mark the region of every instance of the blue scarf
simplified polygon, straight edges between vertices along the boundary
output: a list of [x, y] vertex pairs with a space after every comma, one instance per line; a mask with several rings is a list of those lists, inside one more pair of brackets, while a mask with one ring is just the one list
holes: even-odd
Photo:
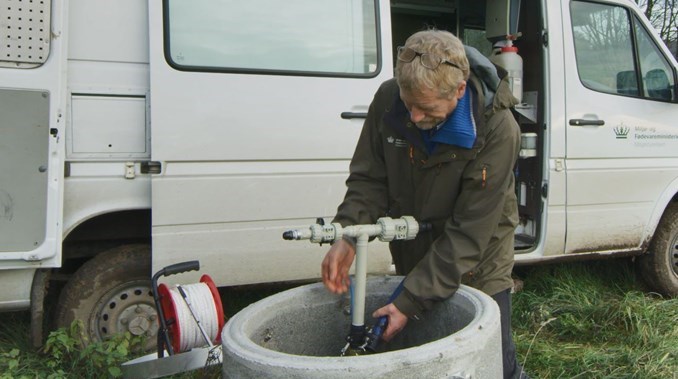
[[438, 127], [431, 130], [420, 130], [421, 134], [429, 154], [433, 152], [438, 143], [453, 145], [468, 149], [473, 147], [476, 137], [476, 126], [473, 117], [473, 109], [471, 97], [472, 88], [468, 85], [464, 95], [458, 102], [456, 107], [449, 117]]

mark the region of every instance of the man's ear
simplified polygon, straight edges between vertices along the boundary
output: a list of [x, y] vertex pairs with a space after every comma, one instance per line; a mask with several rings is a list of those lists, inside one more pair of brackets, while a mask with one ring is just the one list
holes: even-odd
[[466, 88], [466, 81], [461, 81], [457, 89], [455, 94], [457, 99], [459, 100], [460, 99], [464, 96]]

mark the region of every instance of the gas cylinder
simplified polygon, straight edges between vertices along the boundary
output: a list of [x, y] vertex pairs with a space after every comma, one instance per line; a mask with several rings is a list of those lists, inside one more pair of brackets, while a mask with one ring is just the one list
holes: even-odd
[[523, 66], [522, 59], [518, 53], [518, 48], [512, 44], [515, 37], [511, 36], [507, 36], [504, 47], [494, 49], [492, 54], [489, 58], [493, 63], [505, 69], [508, 73], [508, 82], [513, 95], [515, 97], [522, 103], [522, 88]]

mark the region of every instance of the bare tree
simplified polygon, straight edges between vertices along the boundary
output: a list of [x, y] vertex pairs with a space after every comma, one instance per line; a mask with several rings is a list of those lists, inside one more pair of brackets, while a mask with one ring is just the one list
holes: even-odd
[[666, 44], [677, 59], [678, 59], [678, 0], [634, 0], [644, 12], [646, 17], [648, 18], [659, 34], [661, 38]]

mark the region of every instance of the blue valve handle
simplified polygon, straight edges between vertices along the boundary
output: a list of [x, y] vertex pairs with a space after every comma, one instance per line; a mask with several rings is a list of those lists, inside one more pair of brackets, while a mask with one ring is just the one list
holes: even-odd
[[[367, 343], [365, 349], [371, 352], [375, 352], [379, 344], [381, 337], [383, 333], [387, 327], [388, 323], [388, 316], [380, 316], [375, 324], [369, 331], [367, 335]], [[390, 297], [387, 304], [392, 303], [398, 296], [401, 293], [404, 286], [404, 278], [398, 286], [394, 291]]]

